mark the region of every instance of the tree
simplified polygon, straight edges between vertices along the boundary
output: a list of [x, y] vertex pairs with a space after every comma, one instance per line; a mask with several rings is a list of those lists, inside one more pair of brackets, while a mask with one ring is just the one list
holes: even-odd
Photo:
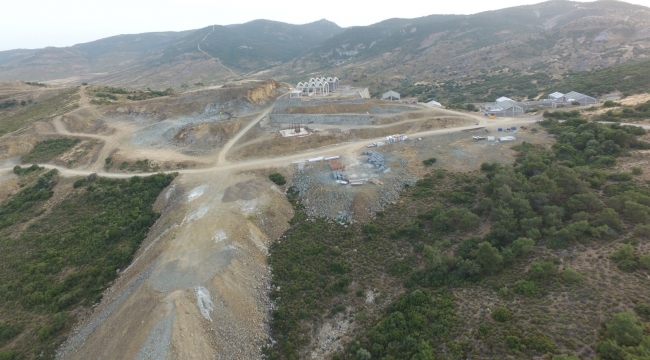
[[358, 350], [356, 354], [356, 358], [359, 360], [367, 360], [371, 359], [371, 355], [370, 352], [362, 348]]
[[418, 352], [410, 359], [413, 360], [435, 360], [433, 352], [433, 349], [427, 342], [423, 341], [418, 345]]
[[614, 209], [610, 208], [605, 208], [602, 212], [597, 215], [595, 219], [591, 225], [598, 226], [606, 225], [615, 230], [619, 232], [622, 228], [620, 222], [618, 213]]
[[476, 261], [481, 267], [485, 273], [489, 274], [493, 274], [499, 271], [503, 264], [503, 259], [499, 252], [497, 248], [493, 247], [489, 242], [485, 242], [480, 243], [476, 252]]
[[567, 207], [569, 211], [573, 213], [583, 211], [593, 213], [601, 210], [603, 207], [600, 201], [597, 196], [591, 193], [585, 193], [581, 194], [577, 194], [568, 199], [567, 203]]
[[[513, 253], [517, 256], [522, 256], [527, 254], [533, 251], [535, 243], [535, 241], [529, 238], [522, 237], [515, 240], [511, 245]], [[540, 221], [541, 223], [541, 218]]]
[[618, 345], [616, 341], [609, 339], [595, 345], [596, 349], [602, 359], [607, 360], [625, 360], [625, 353], [622, 348]]
[[617, 344], [624, 346], [635, 346], [639, 344], [643, 337], [643, 327], [639, 325], [638, 320], [632, 312], [623, 312], [615, 315], [610, 322], [606, 324], [608, 338], [615, 340]]
[[492, 317], [495, 321], [502, 322], [506, 322], [510, 320], [512, 316], [510, 312], [507, 308], [503, 307], [499, 307], [492, 312]]

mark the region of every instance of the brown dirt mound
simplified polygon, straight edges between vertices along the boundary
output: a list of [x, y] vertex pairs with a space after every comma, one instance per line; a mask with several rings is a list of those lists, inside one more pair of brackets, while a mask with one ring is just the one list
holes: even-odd
[[222, 202], [230, 202], [238, 200], [252, 200], [257, 198], [262, 192], [269, 187], [262, 181], [253, 179], [245, 182], [240, 182], [234, 185], [229, 187], [225, 190]]

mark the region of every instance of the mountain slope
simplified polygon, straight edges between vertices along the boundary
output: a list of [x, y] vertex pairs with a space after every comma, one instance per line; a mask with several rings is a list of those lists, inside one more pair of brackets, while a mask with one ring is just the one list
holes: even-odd
[[111, 84], [138, 86], [173, 86], [185, 81], [202, 81], [201, 73], [205, 73], [208, 80], [215, 80], [211, 74], [232, 76], [233, 72], [223, 66], [224, 65], [243, 71], [256, 70], [279, 64], [301, 55], [309, 49], [342, 30], [339, 26], [326, 20], [300, 25], [295, 25], [265, 20], [257, 20], [243, 24], [224, 26], [212, 26], [197, 30], [178, 32], [150, 33], [130, 35], [121, 35], [64, 48], [49, 48], [34, 50], [15, 50], [0, 52], [0, 80], [12, 80], [17, 79], [43, 81], [70, 78], [69, 81], [77, 82], [81, 79]]
[[165, 50], [160, 58], [155, 61], [160, 63], [171, 62], [189, 54], [199, 54], [198, 45], [202, 51], [215, 58], [219, 58], [224, 64], [248, 71], [260, 69], [290, 60], [305, 53], [309, 49], [343, 30], [335, 24], [326, 20], [321, 20], [313, 23], [301, 25], [295, 25], [266, 20], [256, 20], [244, 24], [225, 26], [211, 26], [198, 30], [187, 35]]
[[171, 42], [188, 33], [189, 32], [162, 32], [131, 35], [120, 35], [63, 48], [48, 47], [43, 49], [29, 50], [15, 50], [0, 52], [0, 80], [30, 80], [43, 81], [74, 76], [90, 76], [94, 73], [116, 71], [127, 68], [133, 64], [169, 46]]
[[[295, 73], [329, 72], [336, 71], [339, 77], [356, 79], [367, 85], [376, 85], [386, 81], [393, 86], [410, 77], [417, 81], [436, 81], [500, 71], [517, 70], [542, 70], [553, 75], [573, 71], [589, 70], [635, 59], [641, 59], [650, 57], [650, 8], [614, 1], [599, 1], [591, 3], [580, 3], [568, 1], [550, 1], [534, 5], [516, 7], [470, 15], [435, 15], [414, 19], [391, 19], [366, 27], [350, 28], [328, 40], [291, 64], [278, 68], [274, 73], [295, 80]], [[365, 80], [360, 79], [362, 74], [369, 75]]]

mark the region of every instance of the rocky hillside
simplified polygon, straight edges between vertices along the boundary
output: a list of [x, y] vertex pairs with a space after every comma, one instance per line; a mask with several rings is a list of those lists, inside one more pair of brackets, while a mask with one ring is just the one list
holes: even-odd
[[309, 73], [319, 70], [329, 73], [338, 71], [339, 77], [371, 85], [394, 85], [406, 80], [434, 82], [484, 74], [513, 71], [541, 71], [552, 74], [561, 74], [570, 71], [581, 71], [604, 67], [634, 59], [644, 59], [650, 57], [650, 8], [616, 1], [597, 1], [589, 4], [567, 1], [549, 1], [540, 4], [516, 7], [470, 15], [435, 15], [414, 19], [391, 19], [366, 27], [353, 27], [329, 39], [306, 55], [276, 70], [277, 75], [283, 74], [292, 79], [302, 72]]

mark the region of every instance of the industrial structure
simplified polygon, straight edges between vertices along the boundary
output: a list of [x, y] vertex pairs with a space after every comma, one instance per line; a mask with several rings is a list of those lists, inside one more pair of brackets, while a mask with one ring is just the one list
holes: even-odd
[[309, 129], [305, 126], [302, 125], [304, 124], [296, 123], [292, 123], [288, 129], [280, 129], [279, 132], [282, 137], [299, 137], [306, 136], [310, 135]]
[[381, 99], [384, 100], [388, 100], [392, 101], [396, 100], [399, 101], [400, 99], [400, 94], [394, 91], [390, 90], [389, 91], [383, 94]]
[[548, 98], [552, 103], [552, 107], [555, 108], [559, 106], [566, 106], [571, 105], [576, 102], [583, 106], [589, 105], [597, 103], [597, 99], [593, 97], [580, 93], [572, 91], [570, 93], [564, 94], [557, 92], [550, 94]]
[[524, 113], [524, 108], [518, 105], [516, 101], [506, 97], [501, 97], [496, 99], [495, 103], [485, 104], [485, 114], [492, 114], [495, 116], [513, 116], [520, 115]]
[[296, 89], [290, 93], [290, 98], [297, 98], [303, 96], [322, 95], [326, 95], [331, 92], [336, 91], [339, 87], [339, 79], [335, 77], [323, 77], [321, 78], [312, 78], [306, 82], [300, 82], [296, 85]]

